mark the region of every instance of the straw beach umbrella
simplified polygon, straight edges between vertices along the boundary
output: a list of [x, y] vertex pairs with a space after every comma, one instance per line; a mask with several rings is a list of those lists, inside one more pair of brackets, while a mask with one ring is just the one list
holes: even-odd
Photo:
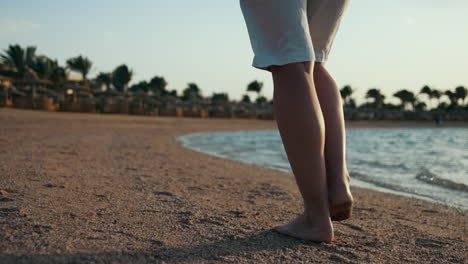
[[73, 83], [63, 87], [61, 90], [65, 92], [65, 96], [68, 96], [72, 95], [72, 102], [75, 103], [79, 102], [79, 97], [77, 97], [81, 94], [87, 95], [91, 97], [93, 96], [93, 95], [90, 89], [84, 86], [77, 83]]
[[10, 78], [0, 75], [0, 88], [2, 88], [2, 95], [3, 99], [1, 103], [0, 101], [0, 104], [5, 106], [8, 105], [8, 91], [7, 82], [10, 82], [11, 80]]
[[93, 93], [96, 98], [96, 107], [98, 112], [105, 113], [128, 113], [128, 102], [127, 97], [128, 97], [125, 93], [112, 89], [108, 89], [104, 91], [93, 91]]
[[10, 82], [11, 80], [10, 78], [0, 75], [0, 79], [1, 97], [0, 106], [7, 106], [9, 101], [8, 91], [8, 87], [7, 82]]
[[24, 75], [22, 79], [16, 80], [13, 81], [15, 85], [17, 85], [21, 90], [30, 92], [31, 96], [31, 100], [32, 108], [36, 108], [36, 102], [35, 102], [37, 90], [42, 88], [45, 89], [45, 87], [52, 84], [50, 81], [46, 80], [40, 79], [35, 72], [30, 69], [28, 69], [26, 73]]
[[175, 96], [171, 95], [165, 95], [158, 98], [158, 99], [161, 103], [161, 108], [159, 111], [159, 115], [162, 116], [175, 116], [179, 117], [183, 116], [182, 100], [179, 98]]
[[[60, 106], [61, 110], [66, 111], [92, 112], [96, 111], [95, 110], [94, 97], [92, 91], [88, 88], [84, 86], [77, 83], [72, 83], [72, 84], [65, 86], [61, 89], [64, 93], [65, 99], [66, 97], [66, 102], [62, 102]], [[82, 102], [81, 97], [88, 98], [88, 101]], [[69, 99], [71, 96], [71, 102]]]
[[134, 114], [146, 114], [155, 115], [161, 105], [161, 102], [154, 97], [150, 96], [146, 92], [142, 91], [136, 91], [131, 94], [133, 103], [131, 107], [131, 113]]

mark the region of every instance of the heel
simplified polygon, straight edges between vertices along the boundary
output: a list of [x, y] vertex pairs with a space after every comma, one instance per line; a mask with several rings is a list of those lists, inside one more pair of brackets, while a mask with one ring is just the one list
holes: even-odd
[[346, 203], [338, 205], [330, 209], [330, 216], [332, 221], [342, 221], [348, 219], [352, 216], [352, 213], [353, 203]]

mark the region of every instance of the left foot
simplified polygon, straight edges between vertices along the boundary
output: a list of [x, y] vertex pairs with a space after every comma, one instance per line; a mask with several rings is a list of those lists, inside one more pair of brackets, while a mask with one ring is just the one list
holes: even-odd
[[352, 209], [354, 202], [354, 200], [350, 190], [350, 179], [347, 173], [345, 177], [335, 177], [335, 181], [333, 181], [333, 177], [328, 178], [329, 181], [331, 181], [328, 187], [328, 193], [330, 216], [333, 221], [340, 221], [345, 220], [351, 217], [352, 213]]
[[303, 213], [288, 223], [274, 228], [278, 232], [286, 235], [305, 240], [308, 240], [316, 242], [331, 242], [333, 239], [333, 228], [330, 220], [323, 223], [318, 224], [308, 220], [304, 213]]

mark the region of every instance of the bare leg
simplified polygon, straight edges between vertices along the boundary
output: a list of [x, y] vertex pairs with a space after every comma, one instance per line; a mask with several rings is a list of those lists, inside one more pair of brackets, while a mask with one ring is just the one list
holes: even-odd
[[349, 174], [346, 166], [345, 151], [345, 131], [342, 102], [339, 90], [334, 80], [322, 63], [315, 63], [313, 74], [314, 81], [318, 97], [325, 121], [325, 129], [326, 133], [325, 140], [325, 157], [329, 199], [330, 213], [333, 220], [344, 220], [350, 217], [352, 208], [353, 198], [350, 191], [349, 184]]
[[324, 121], [312, 78], [311, 73], [312, 68], [311, 63], [293, 63], [282, 66], [275, 66], [271, 67], [274, 85], [274, 106], [275, 116], [281, 137], [298, 186], [304, 201], [304, 213], [289, 223], [276, 228], [277, 231], [294, 237], [321, 242], [330, 242], [333, 238], [333, 228], [329, 216], [325, 161], [324, 156], [325, 133]]

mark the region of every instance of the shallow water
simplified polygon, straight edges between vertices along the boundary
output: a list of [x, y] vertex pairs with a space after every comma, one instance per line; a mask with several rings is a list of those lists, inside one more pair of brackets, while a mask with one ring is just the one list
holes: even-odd
[[[347, 129], [347, 163], [352, 179], [353, 185], [424, 198], [463, 208], [468, 210], [468, 128], [420, 128], [412, 129], [400, 128], [380, 129]], [[290, 172], [291, 171], [278, 130], [260, 130], [258, 131], [243, 131], [229, 132], [199, 133], [178, 137], [184, 146], [205, 153], [260, 166]]]

